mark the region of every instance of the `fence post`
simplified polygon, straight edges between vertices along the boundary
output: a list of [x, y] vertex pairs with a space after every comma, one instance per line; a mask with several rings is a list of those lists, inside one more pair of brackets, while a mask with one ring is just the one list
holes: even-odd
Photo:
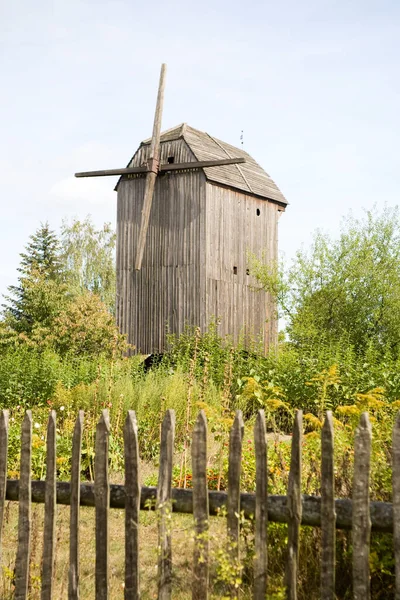
[[393, 536], [395, 560], [395, 600], [400, 600], [400, 413], [399, 411], [393, 429], [393, 468], [392, 477], [393, 499]]
[[72, 459], [70, 489], [70, 541], [68, 591], [68, 600], [79, 600], [79, 522], [80, 500], [80, 480], [82, 440], [84, 412], [80, 410], [74, 427], [72, 447]]
[[51, 600], [52, 596], [55, 547], [55, 528], [56, 506], [56, 412], [52, 410], [49, 415], [47, 431], [46, 473], [44, 519], [43, 552], [42, 577], [41, 600]]
[[168, 409], [162, 422], [159, 474], [157, 489], [157, 496], [156, 509], [158, 512], [159, 523], [158, 548], [159, 552], [158, 563], [158, 600], [168, 600], [171, 598], [172, 586], [172, 559], [171, 536], [171, 526], [172, 506], [171, 502], [172, 488], [172, 478], [173, 456], [175, 429], [175, 411]]
[[108, 525], [109, 515], [110, 493], [108, 474], [108, 461], [109, 439], [110, 428], [108, 410], [104, 409], [101, 417], [96, 427], [95, 456], [95, 463], [94, 467], [95, 477], [94, 483], [95, 505], [96, 554], [95, 579], [95, 596], [96, 600], [107, 600], [109, 588], [108, 573], [108, 556], [109, 544]]
[[267, 543], [268, 509], [267, 511], [268, 493], [267, 449], [267, 435], [265, 427], [265, 412], [259, 409], [254, 427], [254, 449], [256, 457], [256, 493], [255, 538], [254, 581], [254, 600], [264, 600], [267, 593], [267, 568], [268, 564]]
[[360, 418], [359, 424], [356, 430], [354, 446], [354, 471], [352, 501], [352, 507], [353, 511], [352, 522], [353, 566], [353, 594], [354, 600], [369, 600], [370, 596], [369, 565], [370, 533], [371, 528], [369, 498], [370, 458], [371, 452], [372, 432], [368, 413], [363, 413]]
[[15, 600], [25, 600], [28, 596], [29, 572], [30, 549], [31, 527], [31, 455], [32, 451], [31, 447], [32, 437], [32, 413], [28, 409], [23, 420], [21, 431], [21, 459], [19, 487], [18, 547], [15, 568]]
[[297, 581], [299, 554], [299, 535], [302, 513], [301, 474], [302, 417], [302, 411], [297, 409], [295, 417], [292, 440], [290, 470], [289, 475], [287, 499], [288, 517], [288, 548], [286, 568], [286, 576], [287, 600], [297, 600]]
[[135, 411], [129, 410], [125, 421], [124, 430], [125, 476], [125, 585], [124, 594], [125, 600], [137, 600], [139, 596], [139, 533], [138, 527], [139, 523], [140, 497], [139, 466], [138, 431]]
[[209, 511], [207, 477], [207, 423], [205, 413], [201, 410], [196, 420], [193, 433], [192, 454], [193, 492], [193, 513], [195, 528], [193, 567], [192, 600], [207, 600], [208, 596], [208, 572], [209, 568], [208, 561], [209, 541], [208, 537], [209, 533]]
[[7, 475], [8, 442], [9, 410], [3, 409], [0, 414], [0, 561], [1, 559], [2, 539], [3, 527], [4, 513], [6, 497]]
[[[231, 551], [231, 556], [233, 563], [233, 567], [240, 568], [240, 550], [239, 545], [240, 523], [240, 485], [242, 444], [244, 432], [244, 425], [242, 413], [239, 409], [235, 416], [234, 422], [231, 428], [229, 442], [228, 488], [227, 507], [227, 524], [228, 540]], [[231, 593], [232, 597], [238, 596], [239, 590], [237, 586], [232, 586]]]
[[333, 420], [331, 411], [327, 411], [326, 416], [321, 435], [321, 524], [322, 546], [321, 569], [321, 600], [335, 600], [335, 557], [336, 523], [334, 488], [334, 441]]
[[265, 415], [264, 411], [259, 409], [254, 428], [255, 455], [256, 465], [256, 482], [255, 515], [255, 550], [254, 573], [254, 600], [265, 600], [267, 589], [267, 530], [268, 520], [267, 501], [268, 497], [267, 464], [267, 443], [266, 436]]

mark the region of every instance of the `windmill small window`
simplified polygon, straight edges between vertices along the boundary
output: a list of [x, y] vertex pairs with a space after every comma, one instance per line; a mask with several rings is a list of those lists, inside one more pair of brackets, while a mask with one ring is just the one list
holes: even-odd
[[175, 161], [175, 157], [173, 156], [169, 156], [167, 160], [168, 164], [174, 164]]

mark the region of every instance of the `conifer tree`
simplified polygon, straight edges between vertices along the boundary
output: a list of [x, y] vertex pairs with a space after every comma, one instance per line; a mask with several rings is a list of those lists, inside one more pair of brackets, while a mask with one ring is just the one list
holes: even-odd
[[25, 250], [21, 255], [21, 261], [18, 270], [20, 274], [17, 285], [13, 285], [8, 288], [9, 295], [5, 296], [7, 304], [3, 304], [3, 313], [7, 324], [20, 333], [30, 333], [35, 324], [48, 324], [49, 320], [60, 308], [65, 290], [62, 284], [62, 269], [59, 244], [56, 234], [50, 229], [48, 223], [45, 223], [31, 236]]

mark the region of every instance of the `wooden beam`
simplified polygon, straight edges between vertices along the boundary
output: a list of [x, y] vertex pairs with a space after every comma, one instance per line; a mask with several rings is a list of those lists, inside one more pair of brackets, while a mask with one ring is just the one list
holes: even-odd
[[99, 177], [129, 174], [141, 173], [145, 173], [148, 171], [147, 167], [135, 167], [131, 168], [126, 168], [116, 169], [102, 170], [86, 172], [81, 172], [75, 173], [75, 177], [79, 178], [88, 177]]
[[246, 162], [245, 158], [230, 158], [228, 159], [219, 159], [208, 161], [201, 161], [182, 163], [176, 163], [161, 165], [159, 170], [163, 172], [175, 170], [186, 169], [205, 168], [209, 167], [218, 166], [228, 165]]
[[[373, 531], [389, 533], [393, 532], [393, 508], [392, 503], [373, 501], [370, 504], [370, 514]], [[302, 525], [321, 527], [321, 497], [302, 495]], [[289, 518], [287, 503], [287, 497], [282, 495], [268, 495], [267, 505], [268, 509], [268, 521], [282, 523], [287, 523]], [[352, 526], [352, 500], [348, 498], [335, 499], [336, 529], [350, 530]], [[173, 512], [189, 514], [193, 513], [193, 490], [172, 488], [172, 508]], [[126, 499], [125, 486], [116, 484], [110, 484], [110, 508], [121, 509], [125, 508]], [[223, 491], [208, 491], [210, 515], [217, 515], [227, 502], [227, 493]], [[153, 487], [141, 487], [140, 510], [148, 510], [155, 507], [157, 489]], [[94, 484], [81, 482], [80, 487], [80, 506], [95, 507]], [[240, 497], [240, 508], [246, 518], [253, 518], [255, 513], [255, 494], [241, 492]], [[71, 498], [70, 483], [57, 481], [57, 505], [70, 505]], [[31, 497], [33, 503], [45, 503], [45, 481], [35, 480], [32, 483]], [[19, 480], [7, 480], [6, 495], [6, 500], [19, 501]]]
[[149, 164], [152, 170], [147, 173], [144, 198], [143, 203], [141, 223], [138, 242], [135, 269], [140, 271], [146, 239], [149, 220], [153, 197], [155, 181], [157, 174], [157, 168], [159, 160], [160, 148], [161, 123], [165, 83], [166, 65], [162, 63], [160, 78], [156, 108], [152, 136], [149, 159]]
[[[246, 162], [246, 158], [238, 158], [220, 159], [208, 161], [198, 161], [183, 163], [171, 163], [160, 165], [159, 172], [166, 172], [176, 170], [192, 169], [228, 165]], [[97, 177], [133, 174], [148, 173], [148, 167], [130, 167], [128, 168], [102, 170], [87, 172], [81, 172], [75, 173], [75, 177], [79, 178], [88, 177]]]

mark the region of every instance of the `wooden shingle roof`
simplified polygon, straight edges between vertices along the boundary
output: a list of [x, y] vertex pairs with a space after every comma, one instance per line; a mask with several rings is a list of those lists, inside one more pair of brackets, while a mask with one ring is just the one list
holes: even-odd
[[[162, 133], [160, 141], [165, 142], [183, 138], [198, 161], [202, 161], [240, 157], [245, 157], [245, 163], [212, 167], [207, 167], [203, 169], [207, 179], [213, 182], [228, 186], [257, 196], [271, 200], [286, 206], [288, 203], [281, 191], [265, 170], [247, 153], [243, 150], [230, 145], [213, 137], [206, 133], [193, 128], [184, 123]], [[142, 141], [141, 146], [150, 144], [150, 139]]]

